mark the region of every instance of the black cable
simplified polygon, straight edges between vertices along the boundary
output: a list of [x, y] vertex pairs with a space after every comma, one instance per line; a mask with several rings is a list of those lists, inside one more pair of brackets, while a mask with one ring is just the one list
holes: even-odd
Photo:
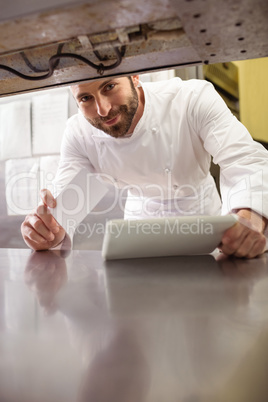
[[[34, 72], [40, 73], [49, 71], [47, 70], [49, 69], [44, 69], [46, 70], [39, 69], [32, 65], [31, 63], [24, 52], [21, 52], [20, 54], [24, 61], [27, 66]], [[59, 55], [61, 52], [64, 46], [64, 44], [60, 44], [58, 47], [57, 51], [57, 55]], [[55, 69], [58, 65], [60, 61], [59, 59], [58, 61], [54, 68]]]
[[102, 57], [99, 52], [100, 51], [95, 50], [93, 51], [95, 55], [98, 59], [100, 61], [107, 61], [108, 57], [107, 59], [107, 56]]
[[[101, 75], [106, 71], [115, 68], [121, 64], [122, 60], [122, 55], [118, 48], [114, 48], [115, 53], [117, 58], [116, 62], [110, 65], [106, 66], [101, 63], [98, 65], [92, 62], [84, 57], [83, 56], [71, 53], [64, 53], [56, 54], [50, 57], [49, 62], [49, 67], [47, 74], [40, 76], [30, 76], [23, 74], [16, 70], [10, 67], [0, 64], [0, 68], [13, 74], [23, 79], [28, 80], [35, 81], [50, 78], [53, 74], [55, 69], [62, 58], [72, 58], [77, 59], [83, 62], [93, 68], [97, 70], [97, 72]], [[37, 68], [32, 66], [34, 70]]]
[[[93, 51], [95, 55], [98, 59], [100, 61], [107, 61], [108, 59], [108, 57], [106, 56], [102, 57], [98, 50], [95, 50]], [[121, 56], [123, 57], [125, 55], [126, 47], [127, 46], [122, 46], [121, 49]]]

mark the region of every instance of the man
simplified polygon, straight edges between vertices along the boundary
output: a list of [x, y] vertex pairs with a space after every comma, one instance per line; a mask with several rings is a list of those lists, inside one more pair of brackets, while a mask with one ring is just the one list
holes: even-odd
[[[225, 254], [251, 258], [263, 253], [266, 247], [266, 239], [264, 233], [268, 216], [268, 166], [267, 151], [259, 144], [253, 141], [246, 129], [231, 113], [210, 83], [200, 80], [190, 80], [184, 82], [177, 78], [169, 81], [143, 84], [139, 83], [139, 75], [130, 77], [110, 78], [72, 86], [71, 90], [79, 108], [79, 113], [69, 120], [62, 145], [60, 166], [55, 181], [63, 186], [82, 168], [87, 168], [90, 172], [112, 177], [114, 184], [120, 188], [127, 188], [129, 195], [126, 205], [126, 218], [177, 215], [212, 215], [235, 212], [245, 224], [239, 222], [224, 233], [220, 248]], [[48, 212], [48, 207], [56, 206], [56, 201], [48, 191], [42, 190], [41, 195], [43, 204], [38, 207], [35, 212], [27, 216], [22, 226], [22, 233], [25, 241], [32, 249], [39, 250], [55, 247], [64, 239], [65, 232]], [[221, 200], [218, 194], [214, 181], [209, 171], [211, 156], [221, 169]]]

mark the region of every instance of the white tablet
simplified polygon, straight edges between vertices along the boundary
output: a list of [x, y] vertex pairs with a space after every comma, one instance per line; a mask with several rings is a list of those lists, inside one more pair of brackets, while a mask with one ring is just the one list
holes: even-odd
[[114, 219], [107, 222], [102, 249], [102, 255], [105, 260], [134, 258], [167, 256], [186, 255], [195, 255], [208, 254], [214, 251], [220, 243], [223, 233], [237, 222], [237, 216], [232, 214], [223, 216], [181, 216], [135, 220]]

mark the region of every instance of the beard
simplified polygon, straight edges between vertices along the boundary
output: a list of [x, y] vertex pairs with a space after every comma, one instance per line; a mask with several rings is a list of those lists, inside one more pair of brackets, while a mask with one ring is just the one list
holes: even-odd
[[[107, 116], [103, 117], [99, 117], [92, 119], [87, 118], [87, 121], [93, 126], [98, 129], [115, 138], [124, 137], [128, 132], [131, 126], [132, 122], [137, 110], [139, 102], [137, 93], [133, 84], [132, 80], [130, 81], [131, 89], [131, 95], [127, 99], [126, 104], [121, 105], [116, 108], [111, 110]], [[120, 121], [114, 125], [110, 126], [105, 125], [105, 122], [111, 120], [119, 115], [120, 113]]]

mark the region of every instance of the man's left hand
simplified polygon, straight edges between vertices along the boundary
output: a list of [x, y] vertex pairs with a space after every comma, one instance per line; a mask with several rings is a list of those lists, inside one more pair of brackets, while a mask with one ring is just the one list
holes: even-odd
[[239, 219], [236, 224], [225, 232], [222, 238], [222, 241], [219, 247], [224, 254], [239, 257], [253, 258], [263, 253], [266, 249], [266, 239], [263, 233], [267, 223], [266, 219], [257, 213], [249, 209], [242, 209], [237, 212]]

